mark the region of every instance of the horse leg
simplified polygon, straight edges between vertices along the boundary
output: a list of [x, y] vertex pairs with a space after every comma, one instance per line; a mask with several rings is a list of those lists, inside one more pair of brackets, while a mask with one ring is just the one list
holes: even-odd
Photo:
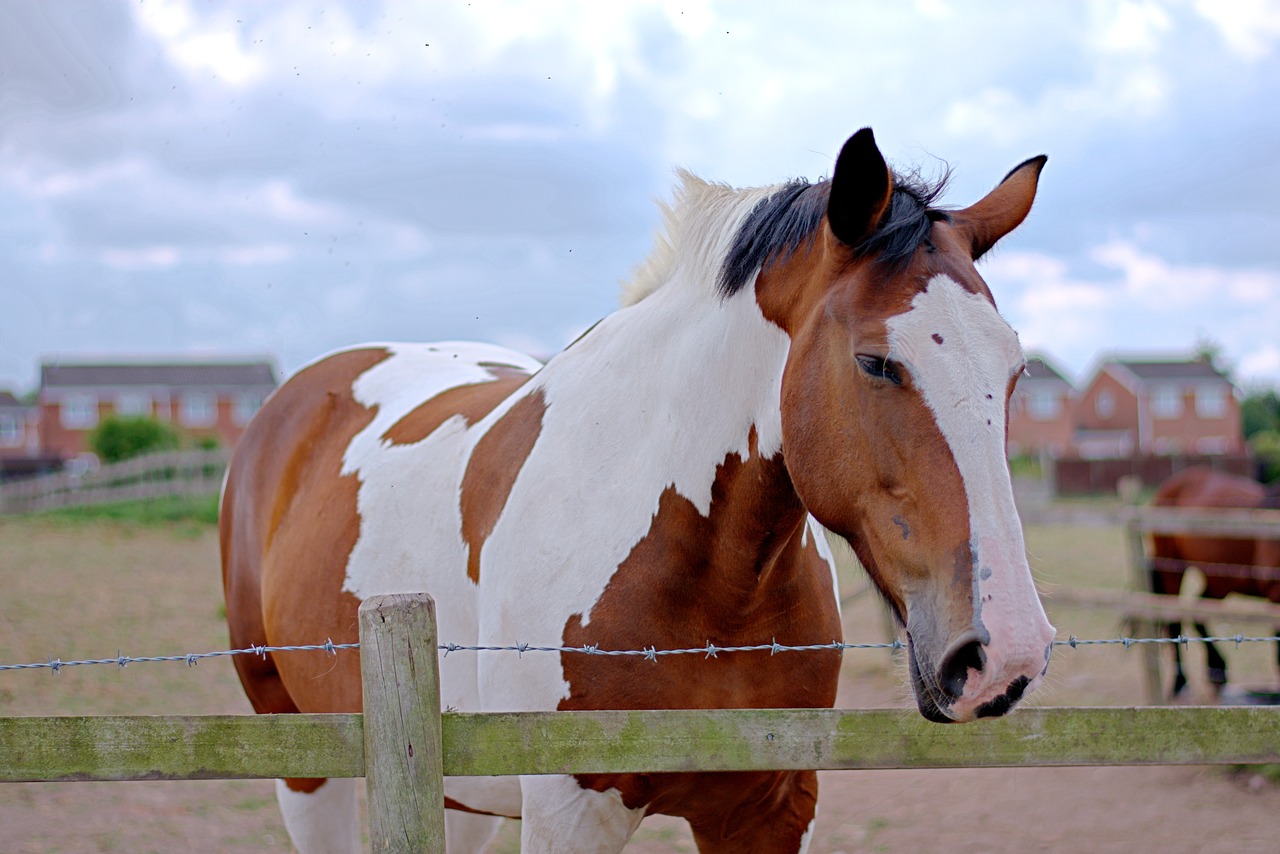
[[[1209, 682], [1217, 693], [1227, 684], [1227, 664], [1224, 658], [1213, 642], [1205, 640], [1208, 674]], [[1210, 637], [1208, 629], [1203, 623], [1196, 622], [1194, 627], [1201, 637], [1206, 639]]]
[[360, 780], [352, 778], [333, 778], [325, 780], [316, 780], [277, 781], [276, 787], [278, 803], [291, 839], [299, 854], [357, 854], [361, 849], [357, 794]]
[[[1174, 672], [1174, 678], [1170, 697], [1175, 700], [1186, 688], [1188, 683], [1183, 668], [1181, 657], [1180, 644], [1174, 642], [1173, 646]], [[1156, 569], [1154, 565], [1149, 565], [1148, 569], [1151, 589], [1153, 593], [1165, 595], [1177, 595], [1181, 580], [1180, 574], [1171, 591], [1165, 582], [1167, 575]], [[1182, 625], [1180, 621], [1173, 621], [1165, 624], [1166, 636], [1172, 639], [1180, 638], [1182, 631]]]
[[583, 788], [572, 776], [526, 776], [521, 778], [522, 803], [521, 854], [614, 854], [621, 851], [645, 815], [645, 808], [627, 809], [617, 789], [603, 792]]
[[445, 815], [446, 847], [448, 854], [478, 854], [495, 834], [503, 819], [486, 815], [475, 814], [449, 809]]
[[[1278, 671], [1280, 671], [1280, 641], [1275, 644], [1276, 648], [1277, 664]], [[1280, 637], [1280, 627], [1274, 628], [1274, 636]]]

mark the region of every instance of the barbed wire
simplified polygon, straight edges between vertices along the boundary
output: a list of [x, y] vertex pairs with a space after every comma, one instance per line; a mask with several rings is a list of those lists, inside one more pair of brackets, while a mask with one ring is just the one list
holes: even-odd
[[[468, 645], [444, 643], [437, 645], [444, 658], [456, 652], [513, 652], [520, 656], [526, 653], [581, 654], [614, 657], [637, 657], [656, 663], [659, 657], [677, 655], [703, 655], [705, 659], [716, 658], [722, 653], [769, 652], [771, 656], [783, 652], [866, 650], [901, 650], [907, 647], [902, 641], [895, 639], [891, 642], [869, 643], [847, 643], [835, 641], [825, 644], [787, 645], [776, 643], [735, 646], [718, 646], [708, 641], [704, 647], [661, 649], [647, 647], [637, 650], [619, 650], [601, 649], [598, 645], [568, 646], [541, 646], [525, 643], [506, 645]], [[360, 643], [335, 643], [330, 639], [320, 644], [269, 646], [265, 645], [211, 652], [135, 657], [118, 654], [113, 658], [70, 660], [52, 659], [48, 661], [16, 664], [0, 664], [0, 672], [9, 671], [49, 669], [57, 676], [64, 668], [92, 665], [115, 665], [119, 670], [135, 663], [162, 662], [184, 662], [191, 668], [204, 659], [242, 655], [264, 656], [268, 653], [322, 651], [336, 656], [339, 650], [359, 650]], [[1247, 636], [1240, 634], [1200, 638], [1181, 634], [1175, 637], [1128, 637], [1093, 639], [1082, 639], [1075, 636], [1053, 642], [1053, 647], [1122, 646], [1126, 649], [1143, 644], [1177, 644], [1186, 648], [1193, 643], [1233, 643], [1237, 648], [1244, 643], [1280, 643], [1280, 636]]]

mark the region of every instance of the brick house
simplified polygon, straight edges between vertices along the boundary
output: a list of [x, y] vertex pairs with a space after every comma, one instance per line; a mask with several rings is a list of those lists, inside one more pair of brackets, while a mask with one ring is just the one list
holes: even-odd
[[1073, 385], [1043, 357], [1029, 357], [1024, 374], [1019, 378], [1010, 402], [1008, 432], [1008, 453], [1010, 457], [1047, 455], [1059, 458], [1074, 447], [1073, 396]]
[[39, 451], [39, 437], [37, 429], [38, 411], [37, 407], [23, 403], [8, 391], [0, 391], [0, 459], [25, 458], [36, 456]]
[[1078, 398], [1075, 418], [1077, 451], [1081, 457], [1094, 458], [1184, 454], [1242, 454], [1245, 450], [1238, 393], [1231, 381], [1206, 360], [1172, 361], [1112, 359], [1102, 362]]
[[67, 459], [88, 453], [87, 437], [101, 420], [111, 415], [151, 417], [172, 424], [182, 436], [192, 439], [213, 438], [222, 446], [233, 446], [266, 397], [278, 385], [275, 368], [269, 360], [243, 362], [109, 363], [44, 363], [41, 367], [38, 401], [40, 442], [43, 452]]

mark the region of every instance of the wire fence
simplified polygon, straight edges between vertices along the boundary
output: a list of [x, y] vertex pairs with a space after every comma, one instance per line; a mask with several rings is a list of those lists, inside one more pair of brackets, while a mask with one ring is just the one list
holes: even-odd
[[[768, 652], [772, 655], [785, 652], [865, 650], [903, 650], [907, 645], [896, 639], [890, 642], [868, 643], [847, 643], [836, 641], [824, 644], [790, 645], [771, 643], [737, 646], [718, 646], [710, 642], [701, 647], [662, 649], [647, 647], [637, 650], [600, 649], [597, 645], [571, 646], [543, 646], [521, 643], [506, 645], [467, 645], [441, 642], [437, 648], [446, 658], [450, 653], [467, 652], [541, 653], [576, 654], [617, 657], [636, 657], [656, 663], [659, 657], [678, 655], [702, 655], [705, 659], [717, 658], [720, 654]], [[229, 656], [322, 651], [335, 657], [340, 650], [359, 650], [360, 643], [337, 643], [328, 640], [319, 644], [275, 646], [258, 646], [210, 652], [136, 657], [118, 654], [110, 658], [67, 660], [56, 658], [43, 662], [0, 664], [0, 672], [47, 669], [58, 675], [64, 668], [93, 665], [115, 665], [119, 670], [135, 663], [164, 662], [183, 662], [192, 668], [201, 660]], [[1233, 643], [1237, 648], [1243, 643], [1280, 643], [1280, 636], [1248, 636], [1241, 634], [1204, 637], [1194, 637], [1181, 634], [1175, 637], [1129, 637], [1084, 639], [1074, 636], [1053, 642], [1054, 647], [1122, 646], [1127, 649], [1137, 645], [1177, 644], [1185, 648], [1194, 643]]]

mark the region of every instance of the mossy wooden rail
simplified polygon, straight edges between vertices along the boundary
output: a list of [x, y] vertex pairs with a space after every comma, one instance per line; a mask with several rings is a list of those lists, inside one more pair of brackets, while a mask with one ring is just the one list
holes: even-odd
[[0, 782], [367, 776], [369, 790], [371, 834], [375, 851], [443, 850], [443, 776], [783, 769], [850, 769], [1179, 764], [1280, 763], [1280, 707], [1024, 709], [1009, 717], [960, 726], [937, 726], [906, 710], [699, 710], [440, 714], [433, 602], [427, 596], [399, 595], [370, 599], [361, 608], [361, 652], [366, 714], [253, 716], [137, 716], [0, 718]]

